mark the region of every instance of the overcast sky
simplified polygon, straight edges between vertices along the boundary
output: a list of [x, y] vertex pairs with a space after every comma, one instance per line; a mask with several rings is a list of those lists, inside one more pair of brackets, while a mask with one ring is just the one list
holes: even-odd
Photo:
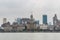
[[9, 19], [7, 20], [11, 22], [14, 21], [15, 18], [20, 17], [20, 18], [24, 17], [28, 17], [32, 14], [33, 14], [35, 19], [40, 21], [41, 24], [42, 22], [42, 16], [43, 14], [47, 14], [48, 16], [48, 23], [51, 22], [52, 22], [52, 17], [53, 19], [54, 14], [57, 14], [59, 19], [60, 19], [60, 0], [0, 0], [0, 25], [2, 22], [2, 18], [4, 18], [5, 17]]

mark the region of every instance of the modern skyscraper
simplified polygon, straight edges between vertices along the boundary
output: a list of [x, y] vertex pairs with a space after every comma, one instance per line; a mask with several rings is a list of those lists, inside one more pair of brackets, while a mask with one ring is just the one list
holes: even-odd
[[43, 24], [47, 24], [47, 15], [43, 15]]
[[17, 18], [17, 23], [20, 24], [25, 24], [31, 19], [27, 18]]
[[17, 18], [17, 20], [16, 20], [18, 24], [21, 24], [22, 23], [21, 18]]

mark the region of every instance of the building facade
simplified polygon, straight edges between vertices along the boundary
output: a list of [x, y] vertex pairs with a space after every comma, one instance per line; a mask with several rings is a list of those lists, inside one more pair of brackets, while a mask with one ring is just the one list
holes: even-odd
[[42, 24], [40, 25], [40, 29], [45, 30], [49, 29], [48, 28], [48, 25]]
[[47, 24], [47, 15], [43, 15], [43, 24]]
[[16, 20], [18, 24], [19, 24], [23, 23], [21, 22], [21, 18], [17, 18]]
[[60, 30], [60, 20], [58, 20], [56, 13], [53, 18], [53, 20], [54, 30]]
[[7, 18], [3, 18], [3, 23], [6, 23], [7, 22]]

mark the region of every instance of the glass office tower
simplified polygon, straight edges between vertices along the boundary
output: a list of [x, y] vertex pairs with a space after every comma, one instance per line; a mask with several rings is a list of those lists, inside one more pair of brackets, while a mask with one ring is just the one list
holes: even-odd
[[43, 15], [43, 24], [47, 24], [47, 15]]

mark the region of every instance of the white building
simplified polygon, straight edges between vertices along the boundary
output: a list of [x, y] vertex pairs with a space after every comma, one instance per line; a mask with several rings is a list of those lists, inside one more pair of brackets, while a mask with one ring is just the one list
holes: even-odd
[[48, 25], [42, 24], [40, 25], [40, 29], [44, 29], [42, 30], [48, 29]]

